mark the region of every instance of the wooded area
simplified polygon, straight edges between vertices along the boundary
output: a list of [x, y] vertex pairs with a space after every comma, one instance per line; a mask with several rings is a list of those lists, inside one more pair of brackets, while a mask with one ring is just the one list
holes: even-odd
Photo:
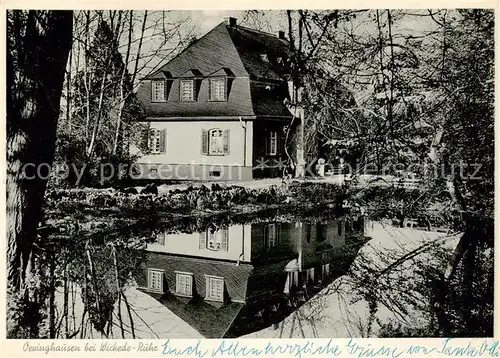
[[[405, 210], [426, 207], [440, 200], [451, 204], [441, 210], [450, 227], [465, 232], [444, 275], [438, 282], [444, 304], [460, 281], [465, 286], [469, 299], [473, 297], [479, 275], [493, 279], [483, 255], [492, 260], [493, 239], [491, 225], [494, 215], [494, 11], [485, 9], [440, 10], [328, 10], [245, 11], [242, 24], [263, 30], [287, 29], [293, 55], [288, 61], [297, 88], [303, 88], [300, 106], [306, 109], [303, 134], [307, 161], [311, 162], [322, 156], [333, 162], [342, 159], [361, 168], [374, 164], [379, 168], [390, 165], [415, 168], [412, 172], [425, 180], [427, 194], [420, 197], [404, 196], [390, 198]], [[54, 259], [43, 246], [47, 235], [42, 234], [44, 197], [48, 181], [35, 174], [33, 180], [22, 176], [22, 168], [27, 164], [72, 163], [87, 170], [80, 186], [100, 186], [95, 171], [99, 163], [125, 164], [136, 160], [128, 151], [129, 144], [143, 145], [144, 125], [135, 122], [144, 115], [134, 93], [141, 78], [194, 41], [194, 29], [186, 14], [166, 11], [7, 11], [7, 228], [8, 336], [17, 338], [57, 337], [51, 301], [56, 280], [68, 282], [67, 263], [57, 270], [48, 264]], [[127, 274], [116, 259], [119, 251], [112, 242], [99, 249], [95, 255], [113, 255], [116, 272], [113, 277], [96, 278], [94, 249], [88, 242], [80, 245], [86, 255], [84, 279], [113, 281], [116, 287], [105, 292], [97, 292], [96, 287], [111, 287], [110, 283], [83, 282], [90, 315], [98, 316], [93, 325], [103, 333], [110, 307], [103, 307], [99, 294], [109, 295], [111, 301], [123, 299], [119, 288]], [[441, 315], [440, 327], [443, 334], [455, 334], [459, 326], [472, 327], [478, 319], [470, 311], [456, 321]], [[50, 179], [50, 188], [75, 187], [75, 177], [70, 176], [64, 183]], [[440, 168], [444, 176], [421, 168]], [[73, 332], [66, 331], [67, 339], [80, 331], [75, 327]], [[49, 315], [49, 327], [40, 327]]]

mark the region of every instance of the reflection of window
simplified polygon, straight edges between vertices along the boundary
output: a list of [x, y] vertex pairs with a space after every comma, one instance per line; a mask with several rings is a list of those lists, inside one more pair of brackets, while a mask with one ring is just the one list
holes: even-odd
[[316, 241], [318, 242], [322, 242], [326, 240], [328, 231], [327, 229], [327, 225], [319, 223], [318, 222], [316, 229]]
[[267, 249], [273, 248], [278, 246], [279, 242], [280, 224], [272, 223], [264, 226], [264, 237]]
[[206, 299], [216, 301], [223, 302], [224, 296], [224, 280], [222, 277], [210, 276], [206, 275]]
[[226, 99], [226, 92], [225, 79], [221, 78], [216, 78], [218, 79], [210, 79], [210, 99], [213, 101], [225, 101]]
[[193, 276], [191, 273], [180, 272], [176, 272], [176, 294], [178, 295], [191, 297], [192, 296]]
[[215, 251], [228, 251], [228, 229], [226, 228], [213, 232], [215, 231], [208, 230], [204, 232], [200, 233], [200, 244], [199, 246], [201, 250], [206, 248]]
[[148, 288], [154, 291], [161, 292], [163, 292], [163, 270], [155, 269], [148, 269]]
[[180, 89], [181, 101], [194, 101], [194, 81], [192, 80], [181, 80], [180, 83]]
[[274, 224], [269, 224], [268, 227], [268, 246], [271, 247], [275, 247], [276, 245], [276, 235], [277, 237], [276, 230], [276, 225]]
[[322, 265], [322, 276], [325, 277], [326, 277], [330, 275], [330, 263], [329, 263]]
[[152, 101], [155, 102], [164, 102], [165, 100], [165, 82], [163, 81], [152, 81]]

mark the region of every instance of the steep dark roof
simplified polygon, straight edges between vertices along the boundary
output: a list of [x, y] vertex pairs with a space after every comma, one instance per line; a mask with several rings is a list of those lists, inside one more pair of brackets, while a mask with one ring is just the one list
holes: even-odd
[[[289, 57], [291, 53], [288, 41], [280, 39], [274, 35], [254, 30], [240, 26], [227, 26], [227, 29], [247, 71], [252, 78], [276, 80], [279, 81], [283, 80], [276, 62], [277, 57], [283, 59]], [[261, 55], [266, 55], [267, 61], [262, 58]]]
[[271, 34], [265, 33], [240, 26], [231, 26], [221, 23], [201, 38], [190, 45], [183, 51], [167, 63], [144, 78], [145, 80], [160, 79], [174, 79], [188, 76], [200, 78], [201, 76], [224, 75], [235, 79], [231, 82], [228, 102], [211, 102], [206, 96], [209, 86], [202, 81], [199, 91], [200, 96], [196, 102], [178, 102], [178, 87], [175, 83], [167, 101], [163, 103], [152, 103], [150, 89], [147, 84], [140, 85], [138, 92], [138, 97], [144, 105], [148, 117], [190, 117], [213, 116], [245, 116], [292, 117], [282, 101], [288, 96], [287, 91], [279, 91], [267, 92], [253, 82], [285, 83], [286, 77], [282, 65], [290, 55], [289, 42]]
[[210, 304], [201, 299], [193, 299], [188, 302], [184, 299], [176, 297], [172, 295], [162, 295], [158, 300], [175, 314], [199, 332], [206, 338], [223, 338], [227, 330], [228, 330], [243, 306], [243, 304], [234, 302], [219, 306]]
[[[241, 26], [229, 26], [223, 22], [199, 39], [191, 44], [183, 51], [167, 63], [148, 75], [143, 79], [155, 79], [163, 71], [169, 71], [175, 78], [191, 69], [196, 69], [205, 74], [214, 72], [222, 67], [230, 68], [238, 76], [244, 76], [249, 75], [254, 78], [277, 80], [284, 80], [273, 63], [278, 57], [283, 59], [289, 57], [291, 53], [288, 41], [277, 37], [271, 34], [251, 29]], [[219, 61], [207, 61], [204, 55], [215, 50], [219, 55]], [[261, 57], [261, 53], [269, 56], [270, 62], [264, 61]], [[228, 60], [233, 63], [226, 65]]]
[[[147, 292], [207, 338], [221, 338], [234, 320], [243, 305], [241, 302], [245, 300], [247, 296], [248, 281], [254, 268], [248, 265], [237, 265], [233, 262], [227, 262], [196, 257], [189, 257], [149, 251], [147, 255], [147, 261], [144, 268], [155, 268], [164, 270], [165, 278], [165, 291], [175, 291], [176, 277], [176, 271], [193, 273], [193, 288], [195, 295], [192, 299], [180, 297], [167, 293], [163, 295]], [[205, 293], [205, 275], [212, 275], [224, 278], [225, 289], [231, 300], [240, 302], [218, 303], [209, 303], [204, 301]], [[141, 277], [141, 286], [147, 285], [147, 277]]]
[[183, 73], [184, 74], [179, 75], [179, 77], [184, 78], [191, 78], [189, 77], [196, 78], [203, 78], [203, 74], [197, 69], [190, 69]]
[[[148, 75], [143, 79], [156, 79], [161, 71], [169, 71], [174, 77], [178, 77], [187, 71], [195, 68], [205, 75], [216, 71], [223, 67], [230, 68], [235, 75], [239, 77], [246, 77], [248, 74], [240, 58], [225, 24], [221, 23], [195, 42], [191, 43], [188, 47], [157, 70]], [[217, 57], [210, 56], [213, 53], [218, 53]], [[206, 61], [208, 57], [211, 61]]]
[[232, 78], [234, 78], [235, 77], [233, 72], [228, 68], [224, 67], [222, 67], [222, 68], [207, 75], [207, 77], [212, 76], [226, 76]]
[[283, 117], [289, 117], [290, 113], [283, 103], [284, 100], [287, 96], [287, 88], [285, 85], [279, 86], [275, 86], [251, 81], [250, 88], [252, 99], [253, 112], [254, 112], [256, 116], [264, 116], [271, 115]]

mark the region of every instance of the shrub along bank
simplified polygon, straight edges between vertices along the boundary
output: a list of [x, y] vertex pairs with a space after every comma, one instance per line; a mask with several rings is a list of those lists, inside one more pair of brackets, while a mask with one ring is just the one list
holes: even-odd
[[[103, 222], [117, 220], [136, 220], [155, 217], [162, 218], [177, 216], [203, 216], [227, 213], [228, 215], [240, 213], [257, 212], [274, 207], [284, 211], [292, 211], [298, 208], [310, 208], [318, 206], [340, 211], [346, 194], [345, 188], [327, 183], [312, 183], [295, 181], [288, 184], [261, 189], [251, 189], [240, 186], [231, 186], [223, 187], [215, 183], [209, 187], [205, 185], [197, 187], [191, 186], [184, 190], [176, 189], [159, 195], [153, 194], [132, 194], [134, 190], [98, 189], [91, 188], [77, 189], [54, 189], [46, 192], [45, 216], [46, 220], [57, 220], [67, 217], [71, 212], [71, 219], [81, 222]], [[148, 191], [155, 192], [150, 187]]]

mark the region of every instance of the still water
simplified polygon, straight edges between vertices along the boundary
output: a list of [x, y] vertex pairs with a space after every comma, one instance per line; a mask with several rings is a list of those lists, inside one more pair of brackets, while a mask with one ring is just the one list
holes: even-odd
[[326, 286], [347, 272], [359, 249], [367, 241], [363, 234], [364, 220], [331, 219], [320, 221], [303, 219], [283, 220], [275, 218], [216, 227], [210, 226], [192, 231], [156, 231], [153, 239], [145, 247], [145, 258], [133, 276], [140, 290], [154, 298], [206, 338], [234, 338], [267, 328], [278, 329], [280, 323], [321, 291]]
[[[370, 221], [365, 218], [341, 218], [325, 211], [317, 212], [282, 212], [276, 210], [258, 214], [162, 217], [153, 217], [127, 225], [117, 225], [106, 233], [102, 230], [83, 238], [78, 235], [55, 238], [43, 253], [50, 256], [46, 288], [57, 291], [50, 304], [54, 338], [214, 338], [304, 338], [363, 337], [429, 334], [421, 328], [428, 329], [436, 314], [433, 303], [438, 299], [435, 282], [442, 274], [460, 238], [460, 233], [445, 233]], [[453, 308], [455, 313], [464, 311], [458, 301], [442, 297], [440, 302]], [[477, 267], [484, 271], [493, 272], [487, 256]], [[492, 294], [469, 302], [492, 302]], [[415, 328], [411, 333], [403, 332], [401, 327]]]

